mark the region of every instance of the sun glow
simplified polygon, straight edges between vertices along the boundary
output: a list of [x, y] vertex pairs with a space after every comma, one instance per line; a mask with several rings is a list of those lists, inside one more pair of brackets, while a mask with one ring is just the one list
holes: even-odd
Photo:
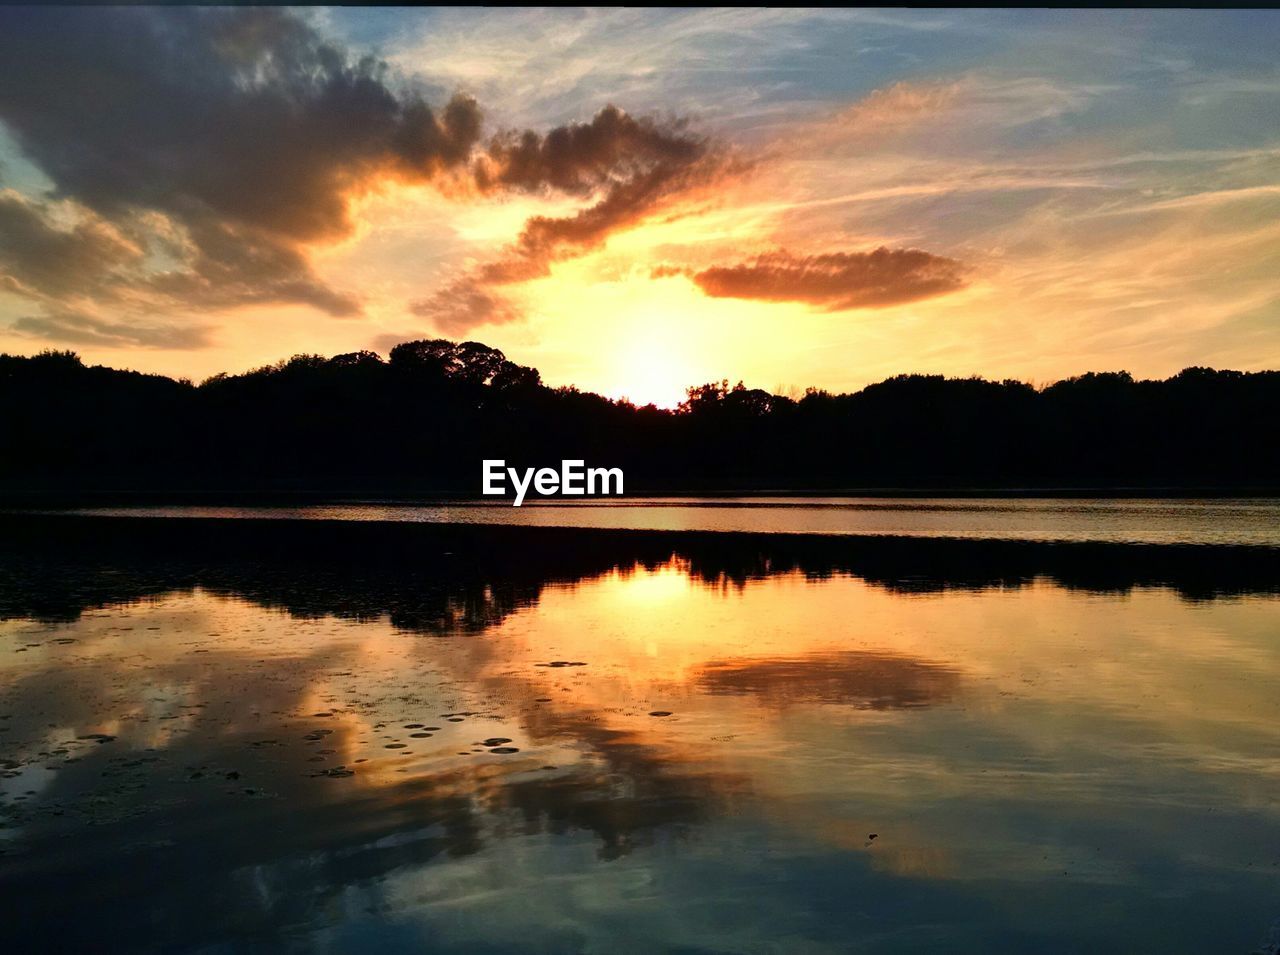
[[673, 342], [669, 329], [661, 328], [666, 322], [658, 322], [658, 327], [649, 332], [639, 331], [625, 342], [611, 357], [610, 377], [617, 382], [614, 396], [628, 400], [638, 405], [653, 404], [661, 408], [673, 408], [683, 399], [685, 389], [697, 375], [693, 364], [678, 344]]
[[[777, 321], [779, 311], [802, 313], [804, 308], [707, 298], [683, 276], [652, 279], [646, 267], [624, 269], [608, 255], [597, 254], [578, 261], [558, 263], [550, 276], [520, 288], [520, 303], [532, 318], [534, 334], [560, 337], [570, 328], [575, 345], [573, 358], [558, 351], [543, 363], [539, 348], [524, 349], [535, 364], [548, 368], [564, 364], [558, 375], [547, 375], [550, 384], [571, 384], [615, 398], [672, 409], [684, 398], [688, 387], [736, 374], [740, 377], [756, 375], [761, 355], [757, 335]], [[495, 326], [486, 337], [500, 344], [511, 330], [508, 326]]]

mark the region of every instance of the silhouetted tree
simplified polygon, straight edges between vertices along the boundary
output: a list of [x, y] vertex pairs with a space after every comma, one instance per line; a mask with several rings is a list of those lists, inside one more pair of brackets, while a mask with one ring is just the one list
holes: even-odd
[[49, 351], [30, 357], [0, 355], [0, 482], [9, 489], [218, 489], [429, 492], [478, 490], [481, 457], [503, 457], [513, 464], [545, 465], [570, 456], [626, 469], [628, 490], [723, 488], [1166, 486], [1277, 486], [1280, 475], [1280, 447], [1271, 434], [1280, 411], [1280, 372], [1243, 372], [1191, 367], [1164, 381], [1141, 381], [1124, 372], [1089, 373], [1039, 388], [1017, 381], [902, 374], [845, 395], [809, 388], [799, 400], [723, 380], [691, 387], [676, 411], [616, 401], [570, 387], [547, 388], [537, 372], [480, 343], [433, 339], [397, 344], [386, 361], [366, 350], [333, 356], [301, 355], [239, 375], [218, 374], [199, 384], [84, 364], [72, 351]]

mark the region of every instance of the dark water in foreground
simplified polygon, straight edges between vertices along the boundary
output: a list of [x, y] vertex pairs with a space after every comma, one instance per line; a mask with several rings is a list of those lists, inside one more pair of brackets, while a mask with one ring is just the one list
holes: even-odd
[[1238, 550], [871, 542], [471, 529], [297, 529], [297, 522], [61, 520], [50, 532], [38, 520], [0, 528], [0, 928], [8, 950], [595, 952], [1247, 952], [1264, 950], [1280, 908], [1280, 579], [1274, 552]]

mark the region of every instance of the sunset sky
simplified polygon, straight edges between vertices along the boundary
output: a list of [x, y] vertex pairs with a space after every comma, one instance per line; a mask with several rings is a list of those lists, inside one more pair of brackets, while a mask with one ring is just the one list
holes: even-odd
[[1276, 11], [575, 10], [4, 8], [0, 25], [0, 352], [71, 348], [92, 362], [193, 377], [246, 369], [294, 354], [376, 350], [424, 336], [480, 340], [541, 371], [546, 381], [671, 406], [690, 384], [726, 377], [776, 391], [815, 385], [845, 391], [902, 371], [1047, 381], [1095, 369], [1162, 378], [1190, 364], [1252, 369], [1280, 367], [1280, 19]]

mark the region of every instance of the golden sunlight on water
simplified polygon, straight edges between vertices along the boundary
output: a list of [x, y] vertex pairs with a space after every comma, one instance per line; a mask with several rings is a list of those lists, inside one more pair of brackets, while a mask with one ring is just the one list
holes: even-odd
[[[402, 920], [468, 944], [528, 929], [502, 912], [534, 907], [549, 947], [566, 919], [598, 942], [620, 923], [639, 933], [636, 950], [686, 943], [726, 917], [744, 945], [782, 912], [814, 951], [841, 950], [843, 933], [866, 932], [890, 952], [907, 931], [885, 893], [929, 908], [940, 937], [980, 940], [1044, 925], [1066, 933], [1096, 893], [1157, 907], [1168, 920], [1169, 951], [1179, 950], [1181, 907], [1194, 902], [1203, 931], [1254, 939], [1268, 924], [1266, 885], [1280, 856], [1280, 649], [1274, 640], [1277, 601], [1270, 596], [1190, 602], [1160, 588], [1100, 596], [1038, 581], [1018, 587], [904, 595], [847, 575], [818, 580], [791, 571], [738, 582], [704, 578], [679, 558], [508, 596], [499, 580], [452, 602], [433, 626], [398, 627], [377, 610], [353, 606], [340, 617], [287, 608], [302, 592], [265, 595], [190, 587], [91, 608], [62, 624], [17, 618], [0, 625], [0, 725], [5, 745], [0, 862], [28, 881], [92, 879], [114, 866], [155, 866], [156, 892], [175, 856], [205, 856], [211, 892], [242, 894], [249, 871], [276, 895], [251, 907], [263, 924], [311, 934], [356, 931], [335, 900], [359, 893]], [[838, 937], [823, 939], [834, 884], [853, 886]], [[711, 867], [721, 886], [695, 914], [678, 903]], [[1133, 941], [1118, 916], [1100, 930], [1117, 951]], [[768, 898], [731, 896], [767, 885]]]

